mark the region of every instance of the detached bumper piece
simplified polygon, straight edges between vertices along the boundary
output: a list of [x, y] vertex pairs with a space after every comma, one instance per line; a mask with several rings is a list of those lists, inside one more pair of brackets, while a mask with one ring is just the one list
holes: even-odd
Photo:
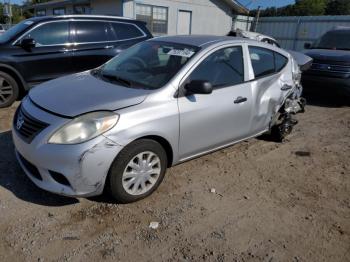
[[297, 99], [292, 99], [288, 98], [285, 103], [284, 107], [284, 111], [290, 114], [294, 114], [303, 113], [305, 112], [305, 108], [306, 104], [307, 103], [305, 98], [301, 97]]

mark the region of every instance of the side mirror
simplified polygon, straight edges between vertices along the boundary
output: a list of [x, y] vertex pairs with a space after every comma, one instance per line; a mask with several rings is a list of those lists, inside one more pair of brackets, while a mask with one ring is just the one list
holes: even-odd
[[310, 49], [312, 46], [312, 44], [310, 43], [305, 43], [304, 46], [305, 49]]
[[22, 39], [19, 44], [22, 48], [26, 49], [30, 49], [35, 47], [36, 46], [36, 42], [35, 40], [31, 38], [26, 38], [28, 39]]
[[207, 81], [198, 80], [194, 80], [185, 85], [185, 89], [188, 93], [193, 94], [211, 94], [213, 90], [212, 84], [211, 83]]

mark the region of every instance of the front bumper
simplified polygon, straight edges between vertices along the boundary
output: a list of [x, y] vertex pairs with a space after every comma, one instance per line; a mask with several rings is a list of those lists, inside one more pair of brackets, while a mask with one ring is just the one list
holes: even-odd
[[[102, 135], [96, 138], [81, 144], [71, 145], [62, 145], [48, 144], [47, 142], [52, 133], [69, 120], [58, 117], [48, 113], [36, 107], [27, 98], [21, 103], [26, 111], [39, 120], [51, 124], [39, 134], [35, 138], [30, 144], [26, 143], [13, 127], [12, 130], [13, 140], [15, 145], [17, 158], [26, 175], [39, 187], [45, 190], [62, 195], [74, 197], [85, 197], [98, 195], [102, 193], [107, 175], [110, 167], [113, 161], [123, 147], [110, 140]], [[62, 179], [57, 179], [57, 173]]]
[[323, 87], [327, 87], [332, 89], [332, 91], [339, 91], [346, 94], [350, 95], [350, 78], [340, 78], [330, 77], [319, 75], [307, 74], [303, 74], [302, 79], [303, 84], [305, 89], [315, 87], [315, 85]]

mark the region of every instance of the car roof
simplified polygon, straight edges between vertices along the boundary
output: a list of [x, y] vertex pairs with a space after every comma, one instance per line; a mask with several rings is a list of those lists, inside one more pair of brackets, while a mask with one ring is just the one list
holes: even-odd
[[220, 42], [241, 43], [241, 42], [258, 43], [257, 41], [251, 40], [245, 38], [237, 37], [224, 36], [204, 35], [177, 35], [175, 36], [165, 36], [154, 38], [149, 41], [161, 41], [174, 43], [194, 46], [199, 47], [204, 47], [208, 46], [213, 45]]
[[28, 19], [34, 22], [39, 22], [56, 20], [65, 19], [82, 19], [101, 20], [107, 20], [126, 21], [130, 21], [142, 23], [144, 22], [140, 21], [130, 18], [117, 16], [97, 15], [60, 15], [58, 16], [47, 16], [35, 17]]

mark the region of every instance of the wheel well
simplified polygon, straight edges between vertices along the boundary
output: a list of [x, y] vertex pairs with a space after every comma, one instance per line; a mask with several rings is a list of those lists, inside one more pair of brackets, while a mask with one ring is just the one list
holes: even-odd
[[19, 91], [20, 91], [19, 96], [20, 100], [25, 94], [25, 92], [24, 85], [19, 76], [14, 71], [9, 68], [0, 66], [0, 71], [1, 71], [8, 74], [14, 78], [18, 85]]
[[173, 158], [173, 151], [171, 145], [167, 140], [162, 137], [158, 136], [146, 136], [138, 139], [136, 140], [145, 139], [150, 139], [155, 141], [159, 143], [164, 149], [166, 151], [168, 163], [168, 167], [170, 167], [172, 166]]

